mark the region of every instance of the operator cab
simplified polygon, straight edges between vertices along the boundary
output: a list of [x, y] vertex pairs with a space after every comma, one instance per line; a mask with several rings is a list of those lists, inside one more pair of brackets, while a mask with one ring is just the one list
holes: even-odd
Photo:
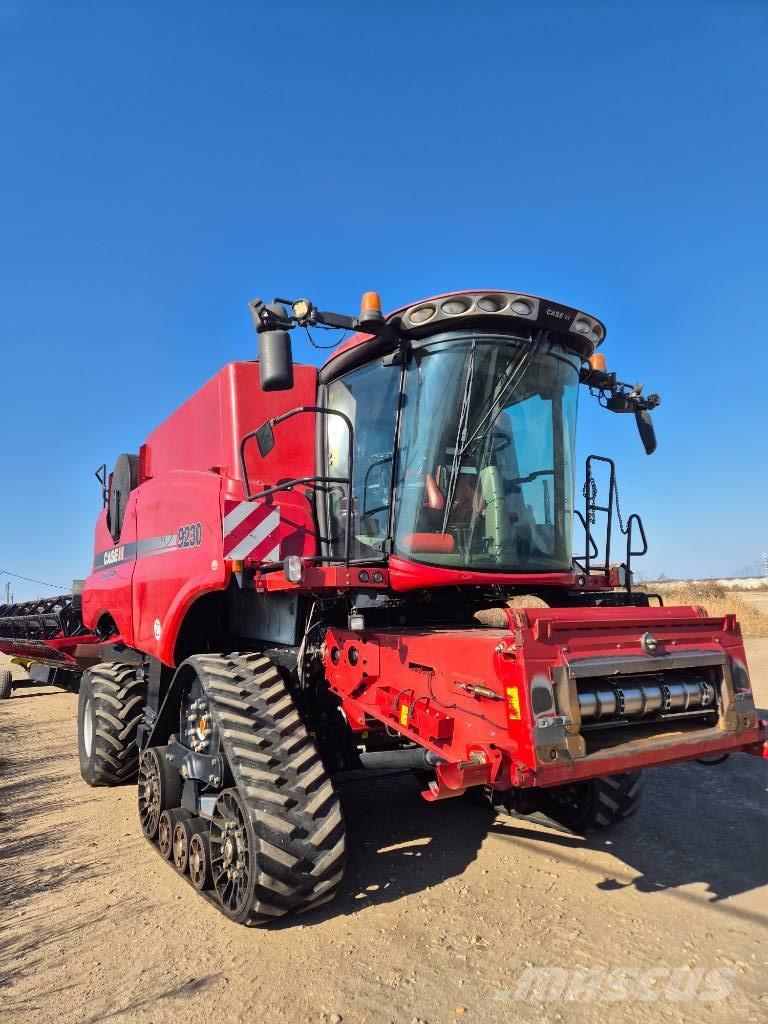
[[383, 318], [377, 294], [366, 293], [360, 319], [319, 312], [307, 299], [291, 303], [291, 314], [279, 305], [251, 304], [260, 337], [260, 357], [272, 380], [289, 379], [289, 372], [270, 361], [269, 336], [277, 337], [279, 353], [286, 353], [287, 327], [315, 325], [356, 328], [358, 332], [339, 348], [320, 371], [318, 467], [318, 517], [324, 540], [323, 558], [329, 561], [382, 562], [390, 556], [445, 569], [484, 574], [565, 573], [573, 568], [574, 464], [579, 383], [587, 383], [615, 411], [646, 411], [659, 401], [615, 380], [596, 351], [605, 337], [605, 327], [591, 315], [546, 300], [510, 292], [463, 292], [421, 301]]
[[[386, 357], [350, 371], [327, 386], [326, 404], [348, 416], [354, 426], [353, 506], [355, 510], [353, 558], [381, 555], [391, 537], [391, 553], [410, 559], [462, 569], [492, 571], [562, 571], [571, 568], [570, 522], [573, 503], [573, 456], [580, 357], [557, 337], [547, 338], [538, 329], [502, 333], [481, 326], [444, 330], [407, 348], [397, 360]], [[327, 417], [326, 469], [329, 476], [348, 476], [346, 431], [343, 420]], [[329, 504], [330, 537], [333, 550], [341, 554], [346, 500], [343, 488], [333, 488]]]

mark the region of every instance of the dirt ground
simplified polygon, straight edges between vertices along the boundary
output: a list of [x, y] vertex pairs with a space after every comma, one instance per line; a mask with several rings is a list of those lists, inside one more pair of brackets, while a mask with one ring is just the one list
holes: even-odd
[[742, 597], [764, 614], [768, 616], [768, 592], [764, 591], [756, 593], [748, 593], [742, 594]]
[[[521, 819], [497, 817], [461, 799], [429, 807], [411, 781], [391, 780], [342, 788], [352, 854], [339, 899], [310, 915], [259, 931], [233, 926], [201, 899], [140, 837], [133, 788], [91, 791], [79, 779], [76, 749], [76, 697], [52, 688], [22, 688], [0, 706], [0, 1018], [15, 1022], [153, 1022], [356, 1022], [601, 1021], [759, 1022], [768, 1019], [768, 761], [740, 756], [713, 770], [694, 764], [651, 770], [640, 813], [608, 835], [586, 841]], [[590, 968], [597, 987], [530, 988], [530, 967]], [[759, 702], [768, 707], [768, 639], [747, 645]], [[645, 978], [644, 989], [605, 988], [605, 979], [625, 970]]]

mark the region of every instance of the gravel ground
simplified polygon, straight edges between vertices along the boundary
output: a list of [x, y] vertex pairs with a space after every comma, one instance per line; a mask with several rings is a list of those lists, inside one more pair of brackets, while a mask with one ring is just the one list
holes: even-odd
[[[21, 1022], [176, 1022], [180, 1020], [340, 1023], [491, 1021], [611, 1021], [762, 1022], [768, 1018], [768, 858], [766, 854], [768, 762], [740, 756], [713, 770], [689, 764], [651, 771], [642, 810], [619, 829], [589, 842], [522, 819], [499, 816], [459, 799], [428, 807], [409, 780], [344, 785], [343, 798], [351, 845], [350, 864], [339, 899], [307, 916], [259, 931], [234, 927], [198, 896], [139, 836], [134, 789], [90, 790], [79, 779], [76, 750], [76, 697], [52, 688], [22, 688], [0, 706], [0, 1018]], [[747, 646], [759, 700], [768, 707], [768, 640], [755, 640]], [[530, 967], [561, 968], [540, 991], [530, 985]]]

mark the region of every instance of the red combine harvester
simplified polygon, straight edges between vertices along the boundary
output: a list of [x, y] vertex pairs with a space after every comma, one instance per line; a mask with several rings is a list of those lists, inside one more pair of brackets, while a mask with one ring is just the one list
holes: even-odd
[[[582, 385], [614, 413], [634, 413], [648, 453], [656, 447], [649, 412], [659, 399], [618, 381], [597, 352], [606, 332], [595, 317], [531, 295], [473, 290], [421, 301], [383, 318], [376, 293], [366, 294], [359, 318], [319, 311], [309, 300], [250, 303], [259, 338], [259, 361], [229, 364], [148, 437], [136, 455], [121, 455], [110, 477], [100, 472], [105, 506], [96, 525], [94, 566], [82, 592], [82, 619], [94, 638], [78, 696], [81, 774], [93, 786], [138, 779], [139, 814], [144, 835], [232, 920], [257, 925], [332, 898], [345, 870], [345, 826], [332, 779], [346, 770], [400, 766], [421, 774], [428, 802], [476, 790], [519, 814], [539, 810], [576, 831], [614, 824], [636, 809], [645, 767], [742, 751], [766, 756], [768, 724], [755, 711], [740, 631], [734, 616], [711, 618], [699, 607], [670, 607], [632, 588], [631, 558], [647, 548], [638, 516], [621, 521], [613, 463], [594, 456], [587, 461], [583, 511], [576, 509], [573, 484], [577, 394]], [[355, 331], [321, 369], [293, 365], [289, 331], [296, 327]], [[626, 543], [623, 564], [610, 563], [614, 514]], [[585, 555], [572, 555], [574, 516], [586, 531]]]

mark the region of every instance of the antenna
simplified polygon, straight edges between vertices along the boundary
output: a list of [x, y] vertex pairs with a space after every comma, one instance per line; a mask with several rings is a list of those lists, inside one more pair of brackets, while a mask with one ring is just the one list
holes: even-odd
[[763, 574], [768, 578], [768, 552], [763, 552], [762, 556], [763, 568]]

